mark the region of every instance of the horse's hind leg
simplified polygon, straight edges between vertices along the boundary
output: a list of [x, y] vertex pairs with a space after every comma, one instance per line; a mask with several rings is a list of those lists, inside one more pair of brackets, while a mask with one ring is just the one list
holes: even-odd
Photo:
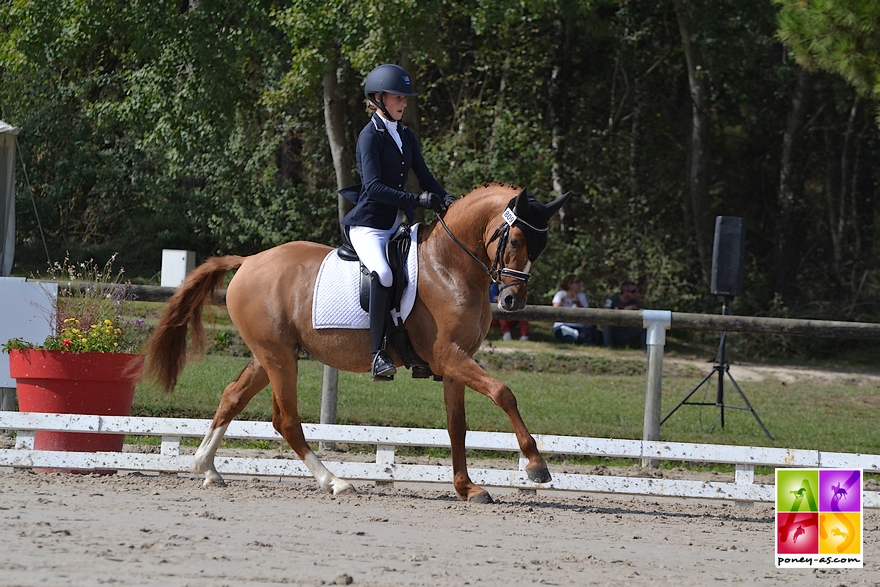
[[273, 362], [282, 366], [272, 372], [270, 376], [273, 394], [273, 425], [298, 455], [315, 478], [322, 490], [335, 495], [345, 492], [354, 491], [354, 487], [349, 483], [337, 477], [327, 469], [307, 443], [303, 431], [297, 405], [297, 382], [298, 368], [296, 356], [290, 360]]
[[205, 478], [204, 483], [205, 487], [215, 484], [222, 484], [223, 480], [214, 465], [215, 454], [231, 421], [242, 411], [253, 397], [268, 384], [269, 379], [265, 370], [254, 358], [242, 371], [236, 379], [228, 385], [224, 391], [220, 404], [207, 433], [195, 454], [192, 467], [194, 473], [204, 474]]
[[467, 472], [465, 443], [466, 431], [465, 403], [464, 399], [465, 385], [448, 377], [444, 377], [444, 399], [447, 415], [447, 427], [450, 439], [453, 465], [453, 479], [454, 487], [460, 499], [478, 503], [494, 503], [488, 492], [472, 482]]

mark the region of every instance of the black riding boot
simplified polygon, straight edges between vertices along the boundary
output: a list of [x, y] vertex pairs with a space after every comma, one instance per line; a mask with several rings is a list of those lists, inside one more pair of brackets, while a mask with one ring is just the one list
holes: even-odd
[[381, 285], [377, 274], [373, 271], [371, 279], [369, 311], [370, 317], [370, 338], [372, 354], [371, 376], [373, 380], [392, 380], [396, 373], [396, 369], [392, 360], [386, 349], [386, 326], [390, 311], [390, 301], [391, 289]]

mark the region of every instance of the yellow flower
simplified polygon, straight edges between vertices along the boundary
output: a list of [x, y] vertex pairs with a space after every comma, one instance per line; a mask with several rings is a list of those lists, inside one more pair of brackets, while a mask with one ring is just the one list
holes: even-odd
[[112, 321], [108, 319], [105, 319], [104, 324], [109, 325], [107, 326], [112, 325]]

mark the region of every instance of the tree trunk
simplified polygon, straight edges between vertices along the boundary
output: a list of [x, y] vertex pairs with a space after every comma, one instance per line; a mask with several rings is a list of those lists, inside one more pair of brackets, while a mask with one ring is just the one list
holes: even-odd
[[708, 73], [700, 46], [694, 42], [690, 9], [690, 4], [685, 0], [675, 0], [674, 2], [681, 38], [685, 51], [692, 108], [692, 125], [687, 167], [687, 191], [689, 195], [699, 258], [704, 282], [708, 285], [710, 278], [710, 270], [712, 247], [712, 227], [709, 208], [708, 175], [710, 124], [710, 97]]
[[[408, 98], [407, 105], [401, 122], [412, 130], [418, 144], [421, 145], [420, 140], [420, 121], [421, 119], [418, 98]], [[411, 170], [408, 175], [405, 187], [406, 191], [413, 193], [421, 193], [421, 187], [416, 176]], [[406, 54], [402, 54], [400, 62], [401, 66], [415, 79], [416, 66]], [[415, 212], [414, 223], [420, 223], [424, 222], [424, 208], [416, 208]], [[437, 178], [444, 187], [448, 189], [444, 184], [441, 178]], [[416, 91], [420, 90], [417, 86]]]
[[636, 38], [632, 45], [633, 81], [633, 91], [630, 131], [629, 171], [629, 191], [631, 200], [637, 198], [641, 193], [642, 154], [641, 149], [644, 131], [643, 122], [644, 86], [645, 80], [653, 67], [645, 71], [644, 65], [645, 55], [642, 38], [641, 31], [645, 21], [642, 12], [642, 0], [630, 0], [626, 25], [630, 35]]
[[[353, 150], [346, 139], [345, 126], [344, 105], [337, 92], [339, 71], [335, 64], [323, 79], [324, 119], [337, 181], [337, 188], [341, 189], [354, 184], [352, 169], [354, 165]], [[338, 212], [340, 224], [345, 215], [353, 208], [353, 204], [342, 196], [338, 194]]]
[[[564, 192], [561, 164], [563, 149], [563, 132], [560, 120], [561, 116], [558, 109], [562, 106], [560, 83], [561, 67], [565, 43], [565, 35], [561, 16], [557, 13], [554, 25], [555, 46], [558, 48], [552, 70], [548, 86], [548, 119], [551, 129], [551, 150], [552, 154], [551, 175], [551, 189], [560, 195]], [[559, 229], [563, 235], [568, 233], [568, 215], [566, 211], [567, 204], [558, 211]]]
[[642, 74], [638, 73], [634, 79], [633, 86], [633, 100], [631, 126], [630, 148], [629, 161], [629, 176], [630, 198], [633, 199], [640, 195], [641, 187], [640, 177], [641, 171], [641, 156], [640, 147], [642, 139], [642, 103], [643, 81]]
[[[418, 98], [408, 98], [406, 107], [402, 120], [403, 124], [411, 129], [418, 140], [420, 136], [420, 111]], [[401, 66], [411, 75], [413, 80], [415, 80], [415, 74], [416, 66], [407, 55], [401, 55]], [[425, 89], [416, 87], [416, 92], [422, 91]]]
[[[854, 179], [855, 172], [854, 153], [857, 136], [855, 127], [861, 103], [860, 97], [856, 94], [851, 107], [842, 148], [840, 169], [841, 175], [840, 184], [838, 229], [840, 234], [840, 242], [842, 243], [845, 235], [851, 234], [854, 246], [860, 241], [858, 233], [859, 227], [855, 220], [857, 213], [853, 191], [855, 190]], [[850, 259], [858, 258], [861, 251], [856, 247], [847, 254], [843, 252], [841, 246], [840, 254]], [[838, 262], [842, 270], [843, 266], [842, 258]]]
[[[835, 156], [836, 134], [832, 129], [837, 127], [826, 122], [826, 152], [829, 165], [826, 183], [826, 196], [828, 204], [828, 218], [833, 256], [832, 265], [835, 278], [839, 284], [844, 284], [846, 280], [844, 273], [845, 258], [850, 257], [845, 252], [848, 227], [847, 219], [849, 215], [847, 209], [852, 180], [853, 167], [852, 162], [853, 147], [856, 136], [854, 128], [861, 100], [856, 96], [853, 101], [847, 121], [846, 128], [840, 146], [839, 156]], [[836, 121], [833, 113], [829, 112], [829, 117]]]
[[813, 76], [805, 69], [797, 67], [797, 78], [783, 139], [780, 166], [776, 244], [774, 255], [774, 292], [781, 296], [784, 301], [791, 298], [793, 276], [791, 269], [794, 265], [792, 215], [802, 202], [804, 190], [804, 178], [802, 166], [805, 150], [802, 142], [812, 95]]
[[499, 138], [499, 131], [502, 121], [501, 115], [504, 109], [504, 103], [506, 95], [507, 80], [510, 69], [510, 55], [508, 54], [504, 59], [501, 68], [501, 76], [497, 93], [497, 99], [494, 108], [494, 116], [488, 144], [486, 152], [486, 159], [487, 165], [491, 165], [493, 154]]

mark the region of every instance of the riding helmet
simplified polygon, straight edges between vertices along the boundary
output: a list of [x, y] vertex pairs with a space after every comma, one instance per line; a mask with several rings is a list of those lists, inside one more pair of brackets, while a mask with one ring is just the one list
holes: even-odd
[[365, 80], [364, 93], [369, 99], [371, 94], [376, 93], [380, 93], [380, 101], [382, 98], [382, 94], [387, 93], [397, 94], [412, 97], [418, 96], [413, 87], [410, 76], [402, 67], [392, 64], [384, 64], [377, 67], [370, 72]]

